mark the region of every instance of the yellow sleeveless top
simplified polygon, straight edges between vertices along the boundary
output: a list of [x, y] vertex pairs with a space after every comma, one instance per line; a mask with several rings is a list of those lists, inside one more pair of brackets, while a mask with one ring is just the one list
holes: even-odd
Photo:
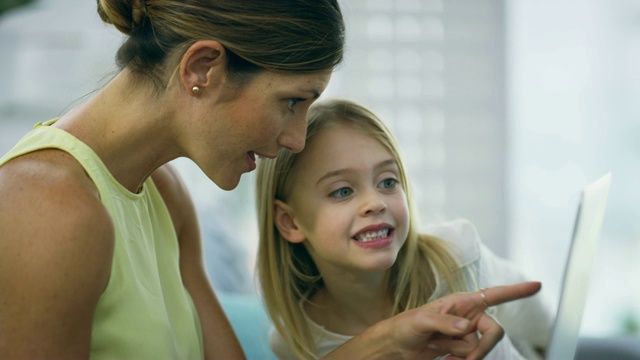
[[41, 149], [54, 148], [62, 150], [73, 156], [84, 168], [98, 189], [101, 199], [112, 218], [116, 232], [112, 267], [109, 282], [98, 303], [93, 322], [90, 358], [97, 359], [200, 359], [204, 357], [200, 324], [194, 304], [183, 284], [179, 270], [179, 257], [178, 242], [170, 215], [162, 198], [151, 178], [144, 183], [142, 191], [135, 195], [116, 181], [98, 156], [85, 144], [67, 132], [50, 126], [55, 119], [44, 124], [38, 123], [16, 146], [0, 159], [0, 166], [15, 157]]

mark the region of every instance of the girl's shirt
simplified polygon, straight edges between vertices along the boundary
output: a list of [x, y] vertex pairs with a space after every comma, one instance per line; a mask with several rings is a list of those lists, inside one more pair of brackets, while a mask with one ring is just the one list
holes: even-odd
[[[528, 298], [496, 306], [487, 310], [505, 329], [505, 336], [485, 358], [499, 360], [506, 359], [539, 359], [540, 357], [533, 349], [546, 347], [552, 323], [552, 317], [547, 306], [539, 295]], [[468, 279], [468, 287], [472, 289], [487, 288], [495, 286], [518, 283], [528, 279], [511, 263], [495, 255], [483, 244], [474, 226], [468, 221], [460, 219], [428, 227], [425, 232], [451, 243], [460, 251], [453, 254], [463, 270], [471, 275]], [[309, 318], [305, 316], [312, 335], [316, 342], [318, 357], [322, 357], [353, 337], [329, 331]], [[269, 334], [269, 342], [274, 353], [281, 359], [295, 359], [294, 353], [286, 345], [281, 335], [272, 327]], [[445, 296], [450, 292], [436, 274], [436, 289], [429, 301]]]

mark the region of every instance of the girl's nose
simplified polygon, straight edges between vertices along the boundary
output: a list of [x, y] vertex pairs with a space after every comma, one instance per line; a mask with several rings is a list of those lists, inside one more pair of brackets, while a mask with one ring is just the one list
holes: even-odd
[[386, 210], [387, 206], [386, 204], [379, 194], [372, 194], [367, 196], [363, 204], [361, 211], [361, 216], [373, 215], [377, 214]]

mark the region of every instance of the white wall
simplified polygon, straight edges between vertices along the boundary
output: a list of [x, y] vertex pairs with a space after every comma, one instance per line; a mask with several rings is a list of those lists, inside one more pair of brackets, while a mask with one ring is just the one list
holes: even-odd
[[637, 104], [640, 96], [640, 3], [636, 0], [511, 0], [507, 2], [508, 114], [510, 131], [509, 140], [510, 238], [513, 242], [511, 254], [526, 270], [538, 276], [544, 283], [544, 290], [553, 300], [557, 299], [581, 187], [610, 171], [614, 173], [600, 246], [594, 266], [582, 331], [586, 335], [612, 335], [621, 333], [640, 321], [640, 269], [637, 258], [640, 253], [639, 191], [640, 169], [637, 165], [640, 159], [640, 109]]
[[442, 218], [466, 217], [475, 223], [485, 242], [500, 255], [507, 256], [506, 227], [505, 157], [506, 133], [504, 110], [504, 33], [503, 2], [498, 0], [461, 1], [457, 0], [349, 0], [342, 3], [347, 22], [347, 46], [344, 66], [334, 76], [325, 96], [341, 96], [357, 100], [377, 112], [398, 138], [415, 192], [415, 202], [419, 208], [424, 223]]

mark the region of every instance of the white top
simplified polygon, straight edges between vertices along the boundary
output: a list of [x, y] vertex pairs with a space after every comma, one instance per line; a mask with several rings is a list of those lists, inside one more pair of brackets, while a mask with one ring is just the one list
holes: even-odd
[[[505, 336], [485, 358], [499, 360], [506, 359], [539, 359], [533, 348], [545, 348], [552, 324], [552, 317], [548, 308], [540, 296], [535, 296], [493, 307], [487, 311], [505, 328]], [[453, 255], [463, 268], [471, 273], [478, 283], [477, 285], [471, 278], [468, 285], [470, 289], [512, 284], [528, 280], [511, 262], [497, 256], [483, 244], [473, 224], [463, 219], [459, 219], [428, 227], [425, 232], [451, 243], [460, 251]], [[307, 317], [312, 336], [316, 339], [317, 355], [322, 357], [353, 337], [328, 331]], [[274, 353], [281, 359], [295, 359], [293, 352], [288, 348], [279, 333], [272, 327], [269, 334], [269, 342]], [[449, 291], [436, 275], [436, 288], [429, 302], [446, 295]]]

